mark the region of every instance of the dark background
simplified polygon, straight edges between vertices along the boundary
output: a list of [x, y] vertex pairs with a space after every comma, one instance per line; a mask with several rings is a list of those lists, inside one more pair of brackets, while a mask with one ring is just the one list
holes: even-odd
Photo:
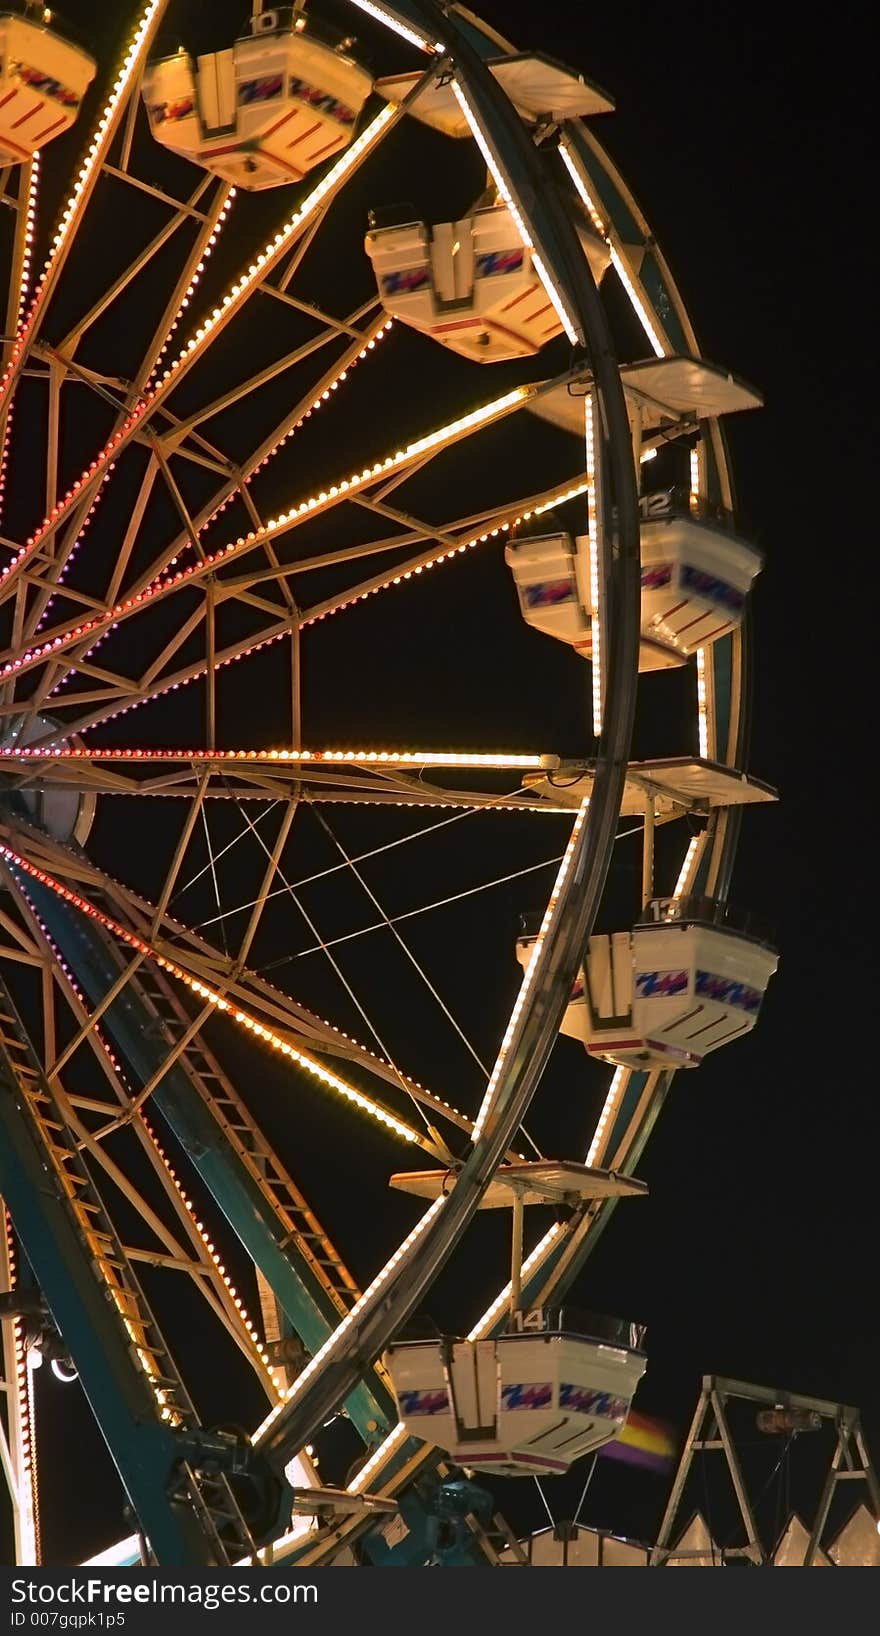
[[[751, 770], [780, 787], [781, 806], [746, 815], [732, 897], [776, 923], [782, 960], [758, 1028], [747, 1040], [677, 1080], [640, 1166], [651, 1197], [619, 1210], [577, 1284], [580, 1303], [648, 1321], [650, 1362], [637, 1404], [683, 1433], [704, 1371], [861, 1404], [875, 1451], [880, 1449], [880, 1347], [875, 1298], [877, 1116], [872, 1069], [875, 1002], [868, 952], [872, 909], [873, 577], [872, 505], [874, 287], [867, 47], [854, 13], [839, 12], [819, 30], [788, 8], [745, 5], [492, 6], [483, 14], [518, 43], [554, 53], [611, 90], [618, 110], [597, 129], [646, 213], [680, 286], [704, 353], [764, 390], [766, 410], [728, 423], [741, 509], [768, 559], [753, 596], [755, 675]], [[361, 609], [351, 615], [343, 649], [320, 627], [308, 656], [306, 742], [405, 742], [410, 717], [430, 744], [461, 743], [475, 697], [486, 742], [574, 751], [588, 745], [586, 688], [575, 661], [539, 646], [543, 669], [512, 678], [497, 629], [484, 612], [497, 581], [474, 558], [448, 575], [472, 575], [473, 601], [455, 585], [410, 588], [406, 636], [382, 656], [385, 685], [373, 675], [377, 630]], [[384, 1177], [407, 1162], [379, 1136], [303, 1094], [306, 1118], [279, 1104], [277, 1080], [228, 1038], [222, 1048], [360, 1278], [367, 1278], [413, 1218], [409, 1207], [384, 1195]], [[46, 1383], [42, 1464], [47, 1560], [73, 1560], [110, 1542], [119, 1529], [120, 1501], [114, 1475], [75, 1393]], [[513, 969], [488, 969], [473, 937], [488, 929], [509, 938], [516, 911], [540, 904], [542, 874], [488, 898], [414, 943], [487, 1051], [512, 1000]], [[534, 1128], [546, 1151], [583, 1151], [604, 1081], [563, 1041]], [[494, 873], [523, 866], [560, 850], [548, 827], [525, 851], [499, 834], [486, 851], [431, 852], [425, 876], [404, 876], [401, 909]], [[502, 1223], [481, 1221], [473, 1234], [484, 1261], [461, 1256], [431, 1295], [431, 1312], [453, 1329], [470, 1322], [496, 1287], [504, 1253]], [[583, 1514], [588, 1521], [647, 1538], [657, 1526], [663, 1481], [600, 1461]], [[273, 660], [238, 668], [224, 695], [223, 742], [278, 742], [261, 715]], [[674, 753], [691, 730], [679, 679], [642, 683], [639, 753]], [[207, 1368], [202, 1336], [181, 1319], [180, 1360], [202, 1392], [206, 1418], [230, 1418], [228, 1397], [239, 1392], [243, 1422], [261, 1414], [249, 1382]], [[392, 1023], [392, 1048], [433, 1086], [447, 1083], [432, 1061], [461, 1076], [460, 1106], [477, 1102], [466, 1059], [445, 1062], [407, 1012]], [[238, 5], [179, 5], [171, 16], [192, 49], [228, 44], [240, 20]], [[103, 861], [149, 889], [150, 865], [102, 818]], [[532, 1484], [496, 1484], [498, 1502], [515, 1523], [538, 1527], [546, 1515]], [[83, 2], [66, 9], [106, 62], [121, 25]], [[145, 713], [121, 725], [115, 742], [166, 742], [172, 717]], [[333, 814], [333, 827], [350, 848], [380, 843], [392, 829]], [[353, 945], [352, 982], [375, 983], [377, 1009], [388, 970], [366, 953], [372, 940]], [[790, 1500], [810, 1508], [811, 1455], [794, 1448]], [[572, 1512], [583, 1473], [545, 1489], [555, 1517]], [[455, 620], [457, 665], [443, 641], [422, 647], [427, 618]], [[276, 959], [312, 940], [279, 918], [273, 932]], [[434, 406], [414, 402], [412, 378], [404, 402], [415, 433], [436, 420]], [[277, 978], [317, 1006], [323, 994], [295, 971]], [[330, 859], [318, 828], [308, 839], [317, 868]], [[350, 1455], [329, 1438], [327, 1476]], [[345, 930], [352, 912], [329, 900], [325, 912]], [[331, 278], [322, 296], [332, 311], [345, 306]], [[619, 878], [635, 889], [635, 847]], [[229, 884], [234, 898], [251, 884], [243, 872]], [[400, 879], [375, 876], [391, 899]], [[85, 124], [64, 150], [72, 164]], [[418, 690], [427, 651], [432, 685]], [[328, 1013], [348, 1027], [344, 1000]], [[381, 406], [399, 425], [400, 402]]]

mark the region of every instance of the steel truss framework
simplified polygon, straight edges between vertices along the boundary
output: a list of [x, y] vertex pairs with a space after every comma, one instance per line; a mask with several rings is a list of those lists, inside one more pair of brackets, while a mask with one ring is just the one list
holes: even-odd
[[[425, 75], [403, 104], [371, 103], [355, 141], [295, 197], [280, 193], [279, 224], [215, 300], [201, 298], [241, 207], [228, 185], [176, 161], [161, 184], [139, 115], [139, 81], [167, 6], [151, 0], [137, 21], [40, 274], [34, 275], [39, 161], [1, 173], [2, 198], [14, 220], [0, 390], [0, 439], [11, 514], [19, 517], [17, 419], [38, 404], [46, 457], [34, 528], [2, 539], [6, 650], [0, 657], [0, 962], [0, 1101], [8, 1143], [0, 1179], [8, 1210], [0, 1285], [36, 1278], [75, 1362], [153, 1556], [163, 1562], [285, 1558], [325, 1563], [372, 1525], [357, 1499], [368, 1492], [422, 1506], [445, 1466], [437, 1453], [403, 1437], [379, 1354], [459, 1240], [496, 1165], [515, 1150], [603, 891], [623, 792], [634, 703], [638, 625], [638, 532], [630, 420], [606, 322], [566, 209], [541, 187], [534, 144], [481, 60], [512, 48], [459, 9], [445, 16], [427, 0], [366, 8], [424, 50]], [[319, 622], [485, 548], [524, 520], [564, 505], [588, 505], [607, 605], [591, 800], [576, 814], [539, 943], [476, 1118], [405, 1072], [382, 1048], [361, 1044], [270, 982], [259, 966], [260, 938], [274, 897], [293, 896], [291, 838], [298, 811], [327, 804], [520, 812], [522, 825], [555, 808], [521, 789], [522, 773], [555, 764], [552, 756], [320, 748], [303, 742], [303, 633]], [[308, 294], [304, 274], [344, 209], [346, 186], [392, 142], [414, 99], [437, 74], [452, 76], [500, 195], [513, 201], [574, 347], [573, 363], [550, 379], [483, 393], [432, 427], [414, 421], [411, 440], [346, 460], [322, 489], [299, 482], [285, 510], [271, 513], [260, 499], [275, 456], [306, 436], [315, 414], [337, 415], [352, 373], [370, 378], [397, 342], [375, 296], [334, 317]], [[219, 1016], [388, 1134], [449, 1166], [465, 1138], [465, 1162], [450, 1196], [431, 1208], [362, 1296], [338, 1249], [218, 1058], [208, 1031]], [[595, 222], [654, 354], [699, 356], [693, 331], [644, 218], [587, 125], [572, 122], [545, 132]], [[568, 472], [460, 515], [424, 516], [423, 479], [563, 386], [586, 396], [593, 450], [568, 446]], [[146, 1295], [144, 1268], [185, 1279], [261, 1382], [268, 1415], [246, 1446], [204, 1430]], [[238, 812], [261, 865], [234, 949], [173, 913], [204, 835], [215, 889], [219, 878], [207, 821], [217, 802]], [[151, 898], [111, 876], [82, 845], [97, 799], [178, 800], [183, 817], [159, 888]], [[304, 1445], [342, 1401], [370, 1456], [349, 1486], [353, 1508], [304, 1533], [281, 1534], [283, 1473], [296, 1457], [296, 1484], [315, 1482]], [[33, 1385], [22, 1318], [2, 1319], [6, 1434], [0, 1441], [21, 1562], [39, 1557]], [[284, 750], [224, 749], [218, 735], [218, 676], [276, 642], [286, 649], [289, 713]], [[52, 320], [102, 196], [149, 198], [155, 228], [66, 328]], [[743, 765], [745, 639], [741, 630], [700, 656], [698, 717], [702, 754]], [[671, 1075], [615, 1072], [586, 1160], [631, 1173], [664, 1101]], [[525, 1261], [524, 1299], [542, 1305], [571, 1283], [610, 1216], [613, 1200], [585, 1205], [540, 1238]], [[167, 248], [175, 258], [165, 300], [130, 377], [95, 367], [105, 324], [139, 292], [141, 275]], [[147, 740], [150, 703], [176, 689], [196, 689], [202, 723], [198, 748], [120, 749], [113, 721], [139, 707]], [[731, 507], [733, 500], [720, 422], [669, 413], [640, 439], [640, 458], [697, 430], [691, 489]], [[209, 366], [236, 325], [267, 306], [299, 326], [265, 363], [218, 390]], [[727, 895], [739, 811], [717, 807], [688, 847], [678, 888]], [[260, 1320], [250, 1318], [193, 1200], [190, 1173], [220, 1208], [258, 1274]], [[88, 462], [71, 476], [63, 407], [76, 403], [96, 436]], [[267, 401], [261, 436], [226, 444], [237, 406]], [[295, 1332], [311, 1361], [293, 1378], [269, 1343]], [[471, 1330], [487, 1336], [503, 1321], [505, 1290]], [[620, 549], [613, 555], [602, 519], [617, 508]], [[339, 863], [367, 890], [354, 858]]]

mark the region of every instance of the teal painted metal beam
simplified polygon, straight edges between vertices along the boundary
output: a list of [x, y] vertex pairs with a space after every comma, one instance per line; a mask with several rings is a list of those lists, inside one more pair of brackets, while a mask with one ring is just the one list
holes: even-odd
[[172, 1501], [168, 1495], [177, 1462], [188, 1453], [185, 1435], [161, 1423], [147, 1379], [135, 1363], [117, 1311], [108, 1298], [87, 1257], [61, 1183], [50, 1168], [18, 1084], [0, 1052], [0, 1188], [37, 1281], [79, 1372], [80, 1381], [130, 1500], [158, 1560], [166, 1566], [211, 1565], [215, 1558], [191, 1506]]

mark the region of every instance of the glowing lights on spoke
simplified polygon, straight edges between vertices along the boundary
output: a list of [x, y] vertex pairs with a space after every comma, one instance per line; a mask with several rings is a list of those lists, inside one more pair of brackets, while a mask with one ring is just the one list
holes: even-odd
[[587, 814], [589, 803], [587, 798], [580, 806], [548, 903], [539, 932], [534, 942], [529, 962], [500, 1047], [472, 1132], [471, 1143], [476, 1144], [485, 1128], [494, 1104], [499, 1079], [511, 1044], [518, 1029], [520, 1016], [533, 988], [535, 972], [545, 937], [550, 927], [559, 898], [567, 879], [578, 838]]
[[401, 584], [456, 558], [521, 524], [575, 498], [582, 496], [586, 491], [586, 483], [582, 482], [556, 491], [544, 502], [520, 513], [506, 517], [500, 512], [498, 522], [482, 532], [436, 554], [426, 553], [422, 559], [410, 563], [408, 567], [382, 575], [359, 589], [340, 598], [338, 602], [305, 616], [301, 622], [301, 629], [350, 607], [382, 591]]
[[218, 240], [236, 197], [236, 188], [230, 187], [217, 217], [216, 223], [205, 244], [201, 256], [175, 314], [172, 319], [157, 355], [148, 379], [148, 385], [151, 383], [186, 309], [192, 300], [206, 265]]
[[[24, 211], [20, 276], [15, 321], [16, 331], [22, 323], [30, 285], [31, 266], [36, 224], [36, 211], [39, 180], [40, 154], [35, 152], [31, 161], [26, 200], [19, 199], [18, 209]], [[14, 403], [10, 401], [7, 408], [0, 451], [0, 516], [2, 511]]]
[[575, 161], [567, 141], [561, 141], [558, 147], [559, 154], [589, 215], [596, 230], [606, 243], [613, 265], [656, 356], [662, 357], [667, 354], [668, 348], [660, 336], [636, 287], [623, 259], [602, 219], [590, 194], [579, 163]]
[[166, 1172], [205, 1250], [223, 1283], [240, 1322], [262, 1367], [262, 1377], [269, 1391], [278, 1399], [284, 1394], [280, 1375], [271, 1365], [269, 1357], [257, 1330], [250, 1320], [246, 1309], [222, 1262], [208, 1233], [161, 1146], [153, 1129], [141, 1113], [141, 1121]]
[[[344, 366], [325, 380], [323, 388], [295, 421], [264, 449], [260, 457], [245, 464], [241, 471], [244, 484], [248, 486], [255, 475], [262, 470], [313, 414], [326, 404], [359, 363], [365, 361], [393, 327], [393, 320], [387, 319], [373, 325], [365, 338], [364, 346], [352, 357], [350, 351]], [[195, 525], [194, 531], [197, 538], [235, 499], [237, 490], [234, 484], [211, 512]], [[290, 631], [286, 630], [256, 643], [234, 658], [244, 657], [273, 641], [287, 637]], [[161, 689], [145, 698], [135, 700], [120, 711], [114, 712], [105, 719], [111, 719], [168, 690]], [[108, 627], [91, 642], [82, 657], [89, 657], [106, 638], [112, 627]], [[75, 665], [63, 674], [51, 689], [49, 697], [53, 697], [76, 670]], [[176, 568], [178, 557], [174, 556], [167, 561], [166, 568]], [[180, 554], [191, 548], [191, 542], [183, 541], [179, 548]], [[206, 665], [186, 680], [193, 680], [205, 673]], [[231, 658], [218, 661], [217, 668], [236, 661]], [[112, 462], [105, 475], [105, 479], [114, 468]], [[97, 493], [89, 513], [90, 517], [98, 497]], [[179, 681], [174, 686], [184, 685]]]
[[[223, 297], [210, 316], [197, 329], [178, 356], [153, 383], [131, 409], [100, 453], [43, 521], [39, 528], [0, 574], [0, 585], [39, 549], [47, 535], [54, 531], [87, 485], [91, 484], [136, 433], [140, 425], [158, 406], [209, 344], [218, 328], [224, 325], [243, 305], [293, 243], [300, 231], [351, 169], [379, 139], [396, 114], [396, 104], [387, 104], [317, 184], [299, 207]], [[0, 406], [3, 388], [0, 382]], [[38, 290], [33, 311], [40, 294]]]
[[0, 845], [0, 857], [38, 881], [131, 947], [169, 973], [202, 1000], [307, 1072], [320, 1083], [346, 1100], [405, 1142], [418, 1144], [421, 1139], [415, 1131], [382, 1106], [296, 1047], [274, 1030], [160, 953], [144, 940], [98, 909], [87, 899], [70, 889], [48, 872], [37, 867], [6, 845]]
[[239, 750], [106, 748], [96, 749], [77, 746], [13, 746], [0, 746], [0, 761], [57, 762], [71, 761], [91, 763], [110, 762], [198, 762], [276, 764], [347, 764], [361, 766], [514, 770], [539, 770], [558, 765], [558, 758], [539, 755], [499, 752], [477, 753], [465, 752], [332, 749], [320, 750], [299, 749]]
[[602, 625], [602, 607], [603, 597], [600, 528], [601, 521], [597, 497], [597, 480], [594, 423], [596, 409], [595, 394], [591, 392], [585, 397], [585, 433], [587, 476], [586, 492], [587, 496], [591, 606], [591, 654], [593, 731], [597, 738], [601, 736], [604, 710], [604, 635]]
[[[218, 239], [236, 196], [236, 189], [231, 187], [220, 210], [214, 227], [206, 242], [201, 256], [175, 314], [172, 318], [161, 345], [156, 354], [147, 382], [149, 386], [189, 303], [194, 295], [206, 264]], [[109, 462], [103, 472], [100, 485], [95, 492], [85, 518], [76, 537], [64, 552], [64, 565], [59, 577], [59, 583], [64, 581], [100, 498], [103, 487], [113, 472], [116, 464], [115, 460]], [[49, 596], [37, 628], [41, 628], [48, 616], [55, 594]], [[67, 677], [59, 678], [52, 690], [53, 694]]]
[[[530, 388], [519, 387], [440, 427], [380, 461], [329, 486], [261, 526], [186, 568], [162, 575], [141, 590], [119, 601], [115, 606], [51, 637], [1, 666], [0, 676], [8, 677], [54, 656], [75, 642], [95, 634], [124, 617], [139, 611], [144, 605], [186, 583], [197, 581], [220, 565], [257, 548], [262, 543], [399, 470], [516, 408], [530, 396]], [[39, 542], [37, 535], [0, 575], [1, 582]], [[93, 462], [91, 472], [100, 464]]]
[[572, 346], [581, 343], [583, 339], [575, 317], [536, 250], [533, 240], [488, 134], [484, 129], [457, 76], [452, 79], [452, 88], [501, 198], [509, 210], [524, 247], [531, 253], [532, 264]]
[[96, 126], [72, 191], [63, 209], [56, 232], [27, 316], [19, 328], [0, 386], [0, 408], [3, 403], [24, 356], [27, 345], [70, 239], [76, 228], [81, 208], [87, 200], [96, 177], [114, 135], [118, 117], [141, 65], [142, 54], [148, 49], [154, 25], [164, 8], [165, 0], [150, 0], [129, 43], [118, 75]]

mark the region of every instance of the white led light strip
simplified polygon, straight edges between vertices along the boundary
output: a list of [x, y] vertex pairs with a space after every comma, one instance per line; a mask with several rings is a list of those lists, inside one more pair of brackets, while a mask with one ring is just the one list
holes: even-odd
[[65, 205], [28, 313], [20, 327], [0, 384], [0, 408], [5, 400], [22, 360], [27, 343], [35, 327], [41, 308], [50, 293], [82, 206], [86, 203], [115, 132], [117, 119], [140, 65], [142, 51], [148, 46], [153, 29], [168, 0], [150, 0], [129, 42], [122, 66], [105, 105], [78, 173], [74, 187]]
[[586, 208], [596, 230], [606, 243], [613, 265], [656, 356], [661, 357], [666, 356], [669, 349], [659, 334], [625, 264], [624, 260], [597, 210], [579, 166], [574, 160], [566, 143], [560, 142], [558, 151], [580, 197]]
[[463, 769], [538, 770], [556, 765], [556, 758], [530, 754], [373, 750], [281, 750], [141, 749], [91, 749], [67, 745], [55, 747], [46, 745], [38, 747], [0, 746], [0, 761], [57, 762], [129, 762], [151, 764], [167, 762], [245, 763], [262, 765], [287, 764], [316, 764]]
[[592, 392], [585, 397], [585, 441], [586, 447], [588, 532], [590, 568], [592, 704], [593, 730], [597, 738], [601, 736], [604, 710], [604, 662], [602, 616], [602, 596], [598, 507], [597, 509], [594, 421], [594, 396]]
[[581, 340], [577, 322], [539, 255], [491, 144], [457, 77], [452, 80], [452, 88], [499, 193], [510, 212], [524, 247], [531, 253], [532, 264], [572, 345], [577, 345]]
[[707, 681], [707, 651], [701, 647], [696, 653], [699, 752], [701, 757], [707, 758], [709, 754], [709, 735]]
[[696, 835], [691, 838], [676, 884], [673, 895], [676, 899], [686, 894], [690, 889], [697, 862], [698, 854], [702, 849], [703, 835]]
[[702, 491], [701, 462], [701, 447], [698, 443], [689, 453], [690, 495], [691, 501], [698, 501]]
[[404, 23], [391, 8], [374, 2], [374, 0], [352, 0], [360, 9], [395, 32], [401, 37], [419, 49], [434, 54], [441, 53], [445, 49], [443, 43], [435, 41], [428, 32], [418, 29], [411, 24]]

